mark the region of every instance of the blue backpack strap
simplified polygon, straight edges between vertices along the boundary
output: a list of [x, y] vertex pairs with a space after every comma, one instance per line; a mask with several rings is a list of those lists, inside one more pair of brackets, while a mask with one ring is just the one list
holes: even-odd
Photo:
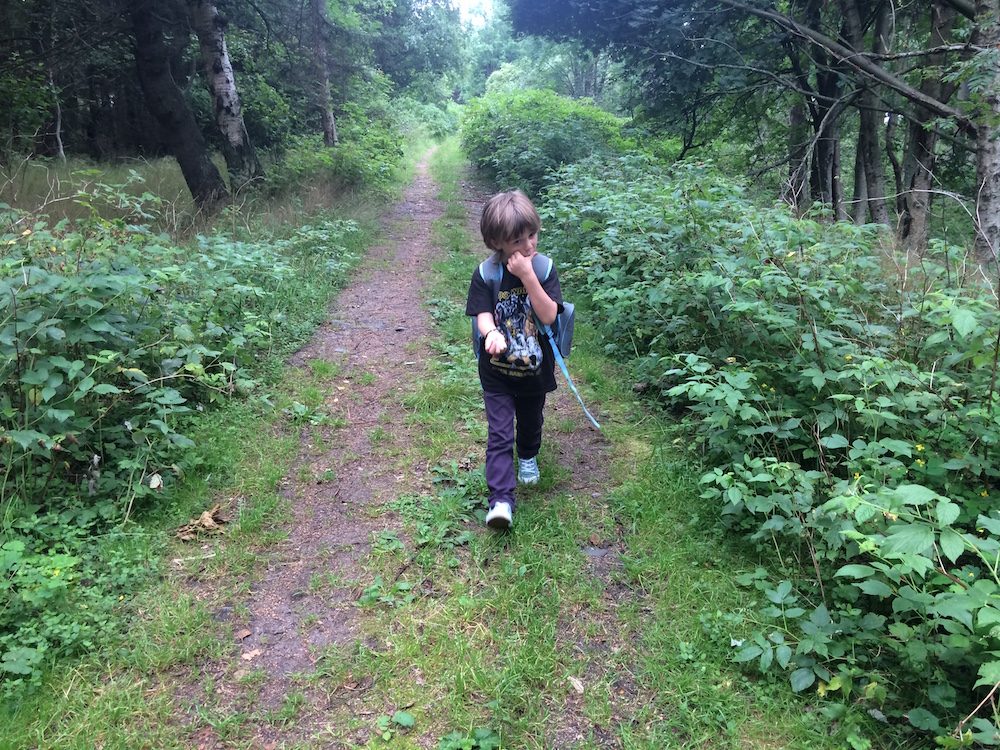
[[601, 426], [589, 411], [585, 405], [569, 373], [568, 368], [563, 357], [560, 352], [558, 343], [554, 334], [550, 326], [541, 323], [536, 317], [536, 321], [541, 329], [549, 339], [554, 357], [556, 361], [559, 365], [569, 387], [579, 403], [584, 413], [588, 419], [595, 428], [601, 431]]
[[536, 254], [532, 260], [533, 269], [540, 282], [544, 283], [548, 278], [551, 272], [553, 266], [553, 262], [551, 258], [542, 254]]
[[[503, 270], [494, 254], [480, 263], [478, 269], [481, 278], [491, 289], [494, 300], [498, 297], [503, 274]], [[478, 360], [482, 349], [482, 337], [478, 331], [477, 318], [473, 316], [471, 320], [473, 350]]]

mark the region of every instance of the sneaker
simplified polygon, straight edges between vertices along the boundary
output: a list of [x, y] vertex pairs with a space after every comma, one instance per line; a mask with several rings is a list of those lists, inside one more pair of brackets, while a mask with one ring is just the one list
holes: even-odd
[[540, 479], [540, 473], [536, 457], [528, 459], [518, 459], [518, 473], [517, 478], [519, 483], [527, 485], [537, 485]]
[[512, 527], [512, 512], [511, 503], [504, 501], [495, 502], [486, 515], [486, 524], [491, 528], [497, 530], [506, 530]]

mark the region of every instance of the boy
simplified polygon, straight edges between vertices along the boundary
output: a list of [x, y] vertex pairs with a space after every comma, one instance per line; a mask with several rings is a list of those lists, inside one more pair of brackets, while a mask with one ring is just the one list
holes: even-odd
[[547, 392], [555, 390], [554, 359], [548, 337], [538, 330], [535, 319], [546, 325], [552, 324], [563, 307], [558, 275], [553, 267], [543, 282], [537, 277], [532, 260], [535, 256], [540, 219], [534, 205], [519, 189], [493, 195], [484, 205], [481, 221], [481, 233], [485, 244], [495, 255], [486, 265], [500, 277], [498, 288], [485, 281], [478, 268], [473, 276], [468, 295], [466, 313], [474, 318], [479, 332], [483, 337], [478, 363], [488, 422], [488, 440], [486, 454], [486, 479], [490, 495], [486, 522], [492, 529], [503, 530], [511, 528], [514, 506], [515, 475], [512, 449], [516, 444], [518, 460], [517, 482], [536, 485], [540, 477], [536, 458], [541, 444], [544, 405]]

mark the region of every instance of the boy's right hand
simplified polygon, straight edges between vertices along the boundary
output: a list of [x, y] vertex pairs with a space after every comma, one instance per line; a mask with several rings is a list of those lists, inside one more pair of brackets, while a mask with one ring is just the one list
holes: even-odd
[[503, 353], [507, 348], [506, 337], [497, 329], [493, 329], [487, 335], [484, 340], [484, 347], [488, 354], [495, 356]]

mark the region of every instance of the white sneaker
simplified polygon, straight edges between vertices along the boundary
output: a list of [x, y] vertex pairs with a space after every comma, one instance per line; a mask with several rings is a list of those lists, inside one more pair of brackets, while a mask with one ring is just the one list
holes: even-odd
[[486, 525], [495, 530], [506, 530], [512, 527], [512, 508], [509, 502], [502, 501], [494, 503], [486, 515]]
[[518, 459], [518, 467], [517, 478], [519, 483], [526, 485], [537, 485], [540, 479], [540, 473], [536, 457], [528, 459]]

